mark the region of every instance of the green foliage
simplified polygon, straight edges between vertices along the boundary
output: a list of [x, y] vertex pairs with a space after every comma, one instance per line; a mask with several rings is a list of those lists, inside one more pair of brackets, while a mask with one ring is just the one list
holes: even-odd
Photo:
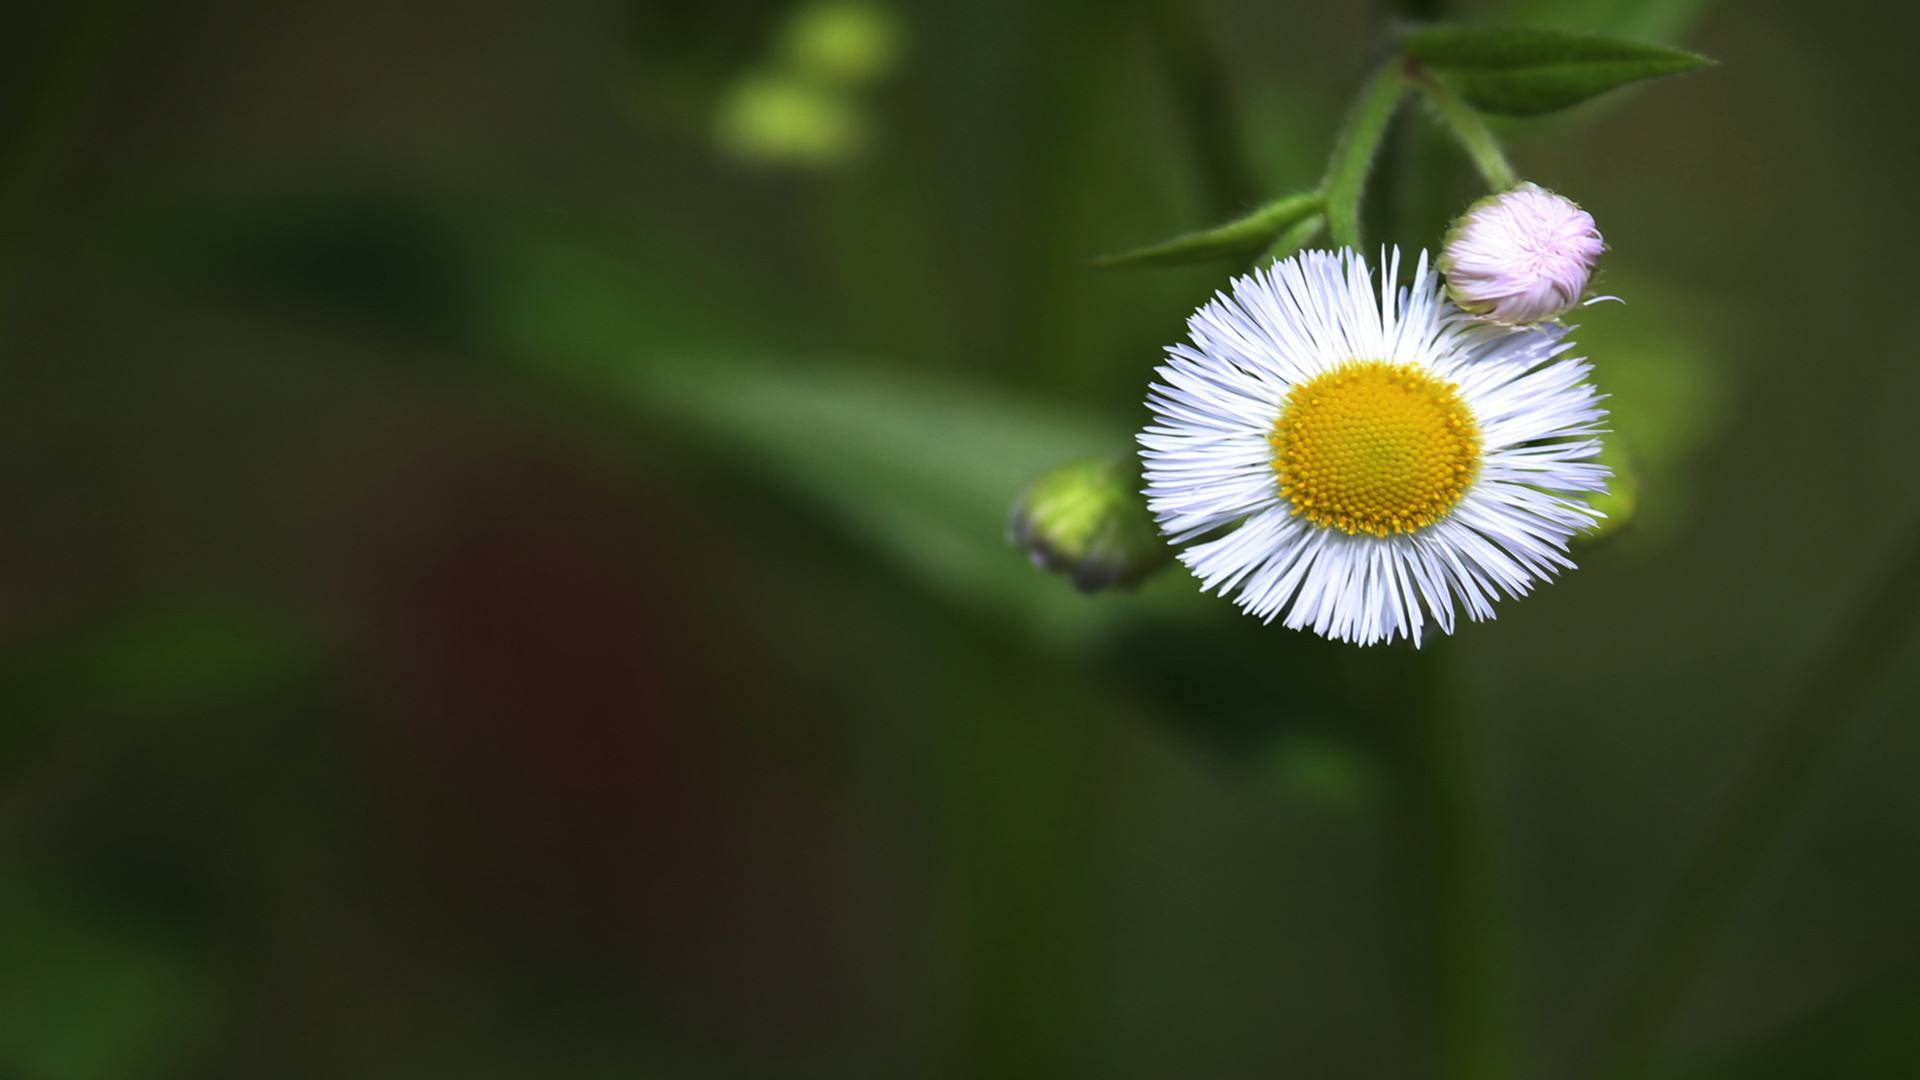
[[1272, 244], [1291, 227], [1318, 216], [1325, 202], [1316, 191], [1285, 196], [1249, 214], [1217, 227], [1183, 235], [1162, 243], [1098, 259], [1094, 264], [1103, 267], [1125, 267], [1181, 265], [1228, 257], [1246, 259]]
[[777, 364], [693, 357], [644, 361], [605, 387], [636, 416], [736, 467], [749, 470], [828, 512], [883, 559], [966, 606], [984, 603], [1048, 625], [1085, 622], [1082, 607], [1068, 592], [1033, 588], [1034, 572], [1010, 556], [1005, 533], [1008, 492], [1017, 490], [1039, 470], [1064, 457], [1125, 445], [1124, 433], [1060, 410], [1043, 408], [977, 388], [925, 379], [904, 380], [844, 363]]
[[1437, 26], [1415, 31], [1405, 39], [1403, 50], [1474, 107], [1488, 113], [1515, 116], [1539, 115], [1574, 106], [1608, 91], [1641, 80], [1686, 72], [1712, 63], [1706, 58], [1687, 51], [1607, 37], [1531, 29]]
[[[604, 221], [529, 212], [509, 204], [341, 192], [331, 198], [312, 195], [235, 200], [219, 215], [155, 206], [174, 228], [134, 231], [163, 250], [142, 250], [143, 259], [176, 259], [196, 270], [184, 280], [286, 308], [319, 312], [388, 332], [423, 334], [453, 348], [484, 340], [507, 373], [579, 400], [790, 497], [846, 529], [872, 554], [959, 605], [1006, 613], [1042, 637], [1074, 636], [1113, 620], [1120, 608], [1088, 606], [1069, 591], [1035, 587], [1037, 572], [1013, 555], [1007, 540], [1008, 499], [1042, 471], [1067, 459], [1111, 454], [1130, 445], [1123, 425], [955, 380], [901, 376], [855, 358], [782, 355], [743, 331], [735, 343], [685, 347], [673, 325], [675, 319], [724, 320], [695, 274], [638, 278]], [[458, 268], [437, 256], [412, 260], [411, 292], [435, 300], [432, 322], [403, 317], [312, 267], [350, 266], [340, 247], [358, 232], [338, 224], [378, 220], [396, 237], [433, 239], [422, 251], [462, 253]], [[1126, 603], [1165, 610], [1168, 604], [1193, 604], [1191, 592], [1148, 592]]]
[[1329, 158], [1324, 176], [1316, 191], [1288, 195], [1251, 214], [1219, 226], [1097, 261], [1097, 265], [1131, 267], [1179, 264], [1245, 254], [1265, 248], [1269, 258], [1281, 258], [1310, 242], [1319, 230], [1321, 213], [1334, 245], [1357, 248], [1361, 242], [1361, 211], [1366, 183], [1393, 118], [1409, 87], [1418, 87], [1431, 106], [1432, 117], [1467, 154], [1491, 191], [1510, 188], [1518, 177], [1480, 113], [1525, 116], [1562, 110], [1634, 81], [1684, 72], [1712, 62], [1694, 53], [1611, 37], [1539, 29], [1436, 26], [1414, 31], [1403, 39], [1399, 53], [1381, 66], [1356, 98]]
[[883, 7], [860, 0], [822, 0], [799, 7], [791, 15], [782, 37], [780, 53], [787, 67], [821, 83], [862, 87], [887, 75], [897, 64], [903, 45], [903, 31], [896, 16]]
[[178, 1064], [206, 1034], [208, 997], [204, 964], [182, 945], [124, 912], [98, 910], [63, 884], [45, 875], [13, 873], [0, 886], [0, 918], [7, 926], [8, 961], [0, 967], [0, 1075], [98, 1080], [120, 1077], [176, 1075]]
[[1913, 1022], [1920, 1013], [1920, 984], [1909, 970], [1898, 970], [1859, 989], [1841, 995], [1800, 1018], [1700, 1068], [1679, 1072], [1683, 1080], [1823, 1080], [1832, 1076], [1851, 1080], [1910, 1078], [1920, 1057], [1920, 1027]]
[[1368, 808], [1376, 803], [1386, 782], [1378, 761], [1349, 742], [1310, 732], [1294, 732], [1284, 737], [1274, 749], [1274, 770], [1279, 784], [1290, 793], [1325, 806], [1353, 810]]
[[905, 32], [896, 17], [883, 7], [860, 0], [821, 0], [795, 8], [770, 57], [735, 78], [719, 99], [713, 119], [713, 136], [718, 150], [741, 161], [765, 165], [826, 169], [842, 165], [862, 155], [872, 141], [873, 129], [867, 92], [897, 66]]
[[1326, 228], [1326, 217], [1322, 214], [1315, 214], [1296, 223], [1280, 234], [1263, 255], [1269, 262], [1283, 259], [1306, 247]]
[[715, 138], [720, 149], [745, 161], [808, 166], [832, 166], [859, 154], [871, 139], [864, 114], [845, 96], [783, 73], [751, 76], [738, 82], [725, 99], [715, 120]]
[[1641, 41], [1668, 42], [1679, 40], [1703, 15], [1710, 0], [1510, 0], [1500, 11], [1501, 21], [1508, 25], [1541, 27], [1556, 30], [1601, 34]]
[[1641, 482], [1641, 469], [1622, 436], [1616, 433], [1608, 436], [1603, 442], [1599, 462], [1611, 470], [1606, 491], [1589, 497], [1589, 505], [1606, 516], [1576, 538], [1577, 542], [1589, 543], [1613, 536], [1630, 524], [1639, 506]]
[[0, 759], [11, 763], [54, 733], [61, 718], [77, 715], [188, 715], [211, 712], [262, 697], [297, 680], [312, 668], [311, 646], [281, 620], [219, 603], [194, 601], [141, 610], [117, 622], [32, 648], [15, 650], [0, 667]]

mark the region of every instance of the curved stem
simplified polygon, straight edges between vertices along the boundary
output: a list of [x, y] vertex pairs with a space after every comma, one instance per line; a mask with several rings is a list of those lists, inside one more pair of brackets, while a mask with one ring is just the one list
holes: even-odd
[[1325, 218], [1322, 213], [1316, 212], [1284, 229], [1260, 257], [1267, 263], [1274, 262], [1292, 255], [1312, 242], [1325, 226]]
[[1360, 223], [1361, 200], [1375, 156], [1407, 87], [1400, 58], [1396, 57], [1378, 69], [1360, 93], [1333, 150], [1321, 188], [1326, 199], [1328, 224], [1335, 245], [1358, 249], [1362, 238]]
[[1431, 105], [1443, 128], [1459, 143], [1491, 190], [1498, 193], [1512, 188], [1518, 179], [1497, 139], [1477, 111], [1433, 78], [1418, 74], [1411, 80]]
[[1601, 1074], [1625, 1078], [1643, 1076], [1663, 1034], [1702, 971], [1713, 943], [1742, 896], [1747, 892], [1780, 832], [1803, 800], [1822, 760], [1836, 743], [1863, 696], [1898, 653], [1920, 615], [1920, 527], [1915, 530], [1824, 653], [1809, 670], [1782, 717], [1731, 792], [1716, 823], [1652, 921], [1644, 965], [1630, 978], [1618, 1004], [1597, 1036]]

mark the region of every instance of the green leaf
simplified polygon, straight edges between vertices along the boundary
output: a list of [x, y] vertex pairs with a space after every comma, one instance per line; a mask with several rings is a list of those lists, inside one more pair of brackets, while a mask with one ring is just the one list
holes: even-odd
[[133, 1076], [191, 1075], [198, 1070], [187, 1068], [210, 1030], [208, 961], [199, 952], [156, 927], [52, 877], [24, 870], [25, 862], [12, 863], [0, 886], [0, 918], [8, 929], [8, 962], [0, 968], [0, 1075], [104, 1080]]
[[11, 762], [28, 763], [31, 748], [56, 731], [62, 719], [96, 714], [201, 717], [239, 708], [285, 689], [314, 669], [313, 647], [295, 628], [265, 614], [210, 600], [191, 600], [133, 612], [112, 623], [36, 646], [15, 647], [0, 664], [0, 763], [0, 779], [6, 779]]
[[1265, 248], [1288, 227], [1320, 212], [1325, 202], [1316, 191], [1285, 196], [1245, 216], [1211, 229], [1186, 234], [1163, 243], [1097, 259], [1095, 265], [1103, 267], [1165, 266], [1187, 264], [1231, 256], [1247, 257]]
[[1687, 33], [1702, 17], [1711, 0], [1510, 0], [1500, 11], [1498, 18], [1503, 24], [1513, 26], [1536, 26], [1564, 31], [1611, 35], [1640, 41], [1669, 42], [1683, 40]]
[[1404, 53], [1418, 61], [1473, 107], [1489, 113], [1514, 116], [1537, 115], [1571, 107], [1613, 89], [1640, 80], [1685, 72], [1713, 62], [1692, 52], [1620, 39], [1543, 30], [1438, 26], [1417, 31], [1405, 38]]
[[[1043, 577], [1008, 540], [1008, 503], [1036, 474], [1069, 459], [1130, 452], [1127, 426], [1071, 405], [1030, 400], [999, 388], [921, 373], [890, 372], [881, 364], [795, 352], [757, 339], [748, 314], [726, 306], [727, 282], [708, 275], [696, 252], [663, 274], [636, 257], [606, 220], [488, 202], [390, 195], [345, 200], [402, 238], [433, 238], [445, 256], [423, 261], [417, 292], [436, 316], [424, 322], [339, 285], [342, 275], [307, 272], [365, 258], [339, 259], [334, 217], [313, 211], [332, 203], [326, 197], [258, 198], [203, 217], [157, 207], [151, 213], [172, 224], [130, 253], [144, 262], [198, 271], [166, 275], [172, 287], [207, 288], [277, 308], [323, 312], [372, 330], [433, 338], [463, 356], [567, 395], [586, 414], [626, 422], [713, 466], [819, 512], [820, 520], [840, 528], [873, 559], [956, 604], [1010, 617], [1040, 639], [1067, 640], [1139, 614], [1203, 610], [1181, 581], [1094, 603]], [[278, 275], [249, 275], [262, 264], [290, 269]], [[205, 666], [191, 656], [169, 669]], [[159, 681], [167, 672], [135, 672]]]
[[1816, 1080], [1843, 1076], [1851, 1080], [1873, 1080], [1911, 1077], [1913, 1063], [1920, 1058], [1920, 1032], [1912, 1021], [1920, 1012], [1920, 985], [1909, 970], [1896, 970], [1836, 996], [1795, 1019], [1763, 1029], [1749, 1043], [1711, 1059], [1709, 1063], [1675, 1074], [1687, 1080]]

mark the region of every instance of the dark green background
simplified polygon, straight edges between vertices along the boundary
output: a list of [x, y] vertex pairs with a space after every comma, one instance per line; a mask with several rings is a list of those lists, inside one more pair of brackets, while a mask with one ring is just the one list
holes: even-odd
[[[1101, 273], [1087, 259], [1216, 220], [1234, 202], [1314, 182], [1348, 99], [1380, 51], [1386, 15], [1361, 4], [904, 2], [883, 9], [898, 61], [849, 83], [816, 72], [805, 105], [861, 137], [794, 161], [725, 126], [746, 88], [793, 75], [781, 36], [800, 4], [739, 0], [676, 7], [588, 0], [548, 4], [69, 3], [21, 14], [0, 47], [0, 795], [0, 1077], [1401, 1077], [1459, 1073], [1461, 1039], [1528, 1076], [1574, 1076], [1605, 1049], [1603, 1018], [1647, 957], [1646, 932], [1740, 776], [1920, 515], [1920, 354], [1912, 342], [1914, 20], [1881, 3], [1531, 3], [1462, 13], [1687, 44], [1721, 66], [1506, 130], [1519, 170], [1587, 205], [1613, 246], [1579, 336], [1638, 473], [1638, 511], [1563, 580], [1432, 647], [1433, 664], [1260, 626], [1172, 571], [1134, 594], [1082, 598], [1006, 545], [1006, 510], [1026, 480], [1063, 459], [1125, 447], [1158, 351], [1233, 267]], [[1654, 1055], [1659, 1076], [1920, 1076], [1919, 645], [1896, 639], [1891, 660], [1835, 698], [1828, 755], [1712, 934]], [[1396, 127], [1374, 221], [1418, 247], [1473, 193], [1459, 159], [1409, 112]], [[1201, 113], [1248, 155], [1241, 183], [1206, 179], [1173, 61], [1215, 71], [1226, 110]], [[1452, 715], [1423, 728], [1391, 690], [1411, 676]]]

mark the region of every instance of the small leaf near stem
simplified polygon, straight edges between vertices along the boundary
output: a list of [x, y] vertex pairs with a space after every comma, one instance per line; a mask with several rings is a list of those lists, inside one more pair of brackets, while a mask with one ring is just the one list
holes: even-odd
[[1403, 39], [1402, 51], [1448, 85], [1475, 108], [1493, 114], [1515, 116], [1539, 115], [1571, 107], [1608, 91], [1644, 79], [1677, 74], [1711, 64], [1711, 60], [1691, 52], [1615, 38], [1532, 29], [1440, 25], [1416, 30]]
[[1191, 263], [1229, 256], [1248, 257], [1264, 248], [1279, 234], [1304, 218], [1319, 215], [1324, 202], [1317, 191], [1284, 196], [1242, 217], [1213, 228], [1183, 235], [1162, 243], [1094, 260], [1094, 265], [1101, 267], [1165, 266]]
[[1491, 191], [1498, 193], [1512, 188], [1518, 180], [1496, 137], [1476, 110], [1435, 79], [1416, 71], [1409, 78], [1430, 104], [1441, 125], [1465, 151]]
[[1368, 174], [1392, 118], [1407, 88], [1401, 60], [1396, 57], [1379, 69], [1362, 90], [1335, 145], [1321, 189], [1326, 199], [1326, 213], [1334, 245], [1358, 249], [1361, 242], [1360, 209]]

